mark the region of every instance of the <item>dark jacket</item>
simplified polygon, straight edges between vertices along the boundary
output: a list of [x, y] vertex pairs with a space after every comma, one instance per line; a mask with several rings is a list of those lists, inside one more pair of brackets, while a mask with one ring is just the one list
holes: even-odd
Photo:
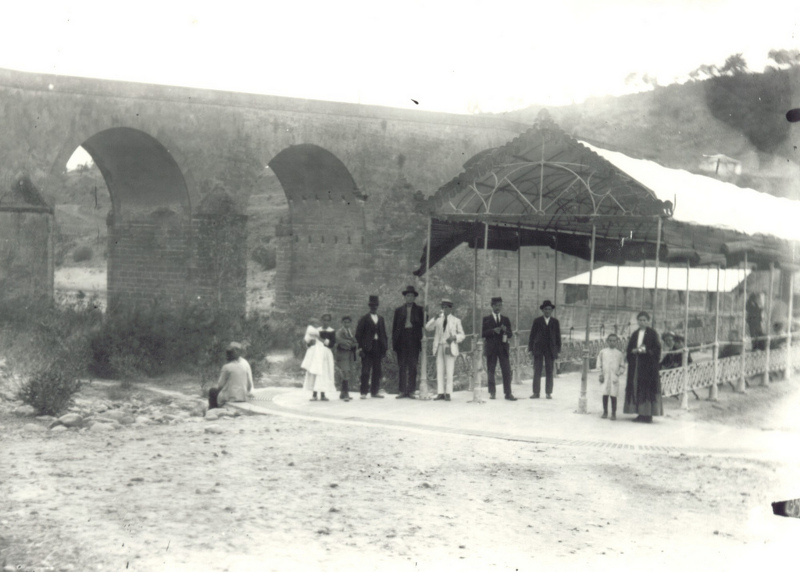
[[[503, 334], [498, 334], [493, 331], [498, 326], [495, 321], [493, 313], [484, 317], [482, 323], [482, 336], [485, 340], [485, 348], [484, 352], [486, 356], [495, 355], [509, 355], [509, 343], [502, 344], [502, 338]], [[509, 340], [512, 336], [512, 329], [510, 320], [506, 315], [500, 315], [502, 325], [505, 325], [507, 338]]]
[[[382, 316], [378, 316], [378, 324], [373, 323], [370, 312], [361, 317], [357, 325], [355, 335], [359, 349], [369, 353], [377, 352], [382, 358], [387, 353], [388, 346], [385, 322]], [[378, 335], [378, 340], [374, 339], [376, 332]]]
[[358, 344], [355, 338], [352, 334], [348, 336], [344, 327], [343, 327], [336, 331], [334, 356], [336, 361], [355, 361]]
[[[409, 349], [419, 352], [421, 348], [423, 334], [424, 318], [424, 313], [422, 307], [416, 304], [411, 304], [411, 323], [412, 337], [414, 341], [415, 347]], [[407, 306], [404, 304], [395, 310], [393, 322], [392, 345], [393, 350], [396, 352], [407, 348], [401, 348], [401, 336], [405, 328]]]
[[561, 334], [559, 321], [551, 315], [548, 326], [543, 315], [534, 319], [529, 338], [528, 351], [535, 356], [545, 355], [548, 352], [555, 360], [560, 352], [561, 348]]
[[645, 331], [643, 343], [646, 350], [644, 354], [632, 353], [637, 348], [638, 334], [638, 329], [631, 334], [625, 355], [628, 363], [627, 374], [626, 403], [636, 396], [636, 403], [660, 400], [660, 378], [659, 374], [661, 351], [661, 346], [658, 334], [653, 329], [648, 327]]

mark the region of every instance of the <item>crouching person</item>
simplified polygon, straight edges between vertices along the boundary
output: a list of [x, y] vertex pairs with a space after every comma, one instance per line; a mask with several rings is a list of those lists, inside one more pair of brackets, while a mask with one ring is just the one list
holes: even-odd
[[226, 358], [227, 362], [222, 368], [217, 385], [209, 390], [209, 409], [223, 406], [226, 402], [243, 402], [253, 395], [253, 384], [252, 371], [248, 362], [241, 356], [242, 346], [236, 342], [231, 342], [226, 350]]
[[458, 344], [464, 340], [465, 336], [460, 319], [452, 315], [453, 302], [448, 299], [443, 299], [441, 303], [442, 311], [439, 316], [431, 319], [425, 327], [427, 331], [434, 331], [433, 352], [436, 358], [437, 370], [437, 396], [434, 400], [450, 400], [453, 392], [453, 379], [455, 362], [459, 352]]

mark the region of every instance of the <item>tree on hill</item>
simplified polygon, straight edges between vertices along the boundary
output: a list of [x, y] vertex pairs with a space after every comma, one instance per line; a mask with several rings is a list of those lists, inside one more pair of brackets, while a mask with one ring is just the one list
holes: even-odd
[[785, 69], [783, 66], [787, 68], [796, 67], [800, 66], [800, 50], [795, 49], [793, 50], [788, 50], [784, 49], [778, 50], [773, 49], [768, 52], [768, 58], [776, 63], [780, 67], [777, 69]]

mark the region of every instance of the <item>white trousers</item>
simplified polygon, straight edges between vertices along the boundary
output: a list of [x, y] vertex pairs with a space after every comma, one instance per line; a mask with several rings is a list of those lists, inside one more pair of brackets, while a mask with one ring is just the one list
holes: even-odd
[[[444, 355], [445, 353], [444, 348], [440, 347], [437, 352], [436, 358], [437, 372], [437, 394], [446, 394], [453, 394], [453, 382], [454, 368], [456, 357], [451, 355], [450, 356]], [[445, 375], [446, 377], [446, 390], [444, 389], [445, 383]]]

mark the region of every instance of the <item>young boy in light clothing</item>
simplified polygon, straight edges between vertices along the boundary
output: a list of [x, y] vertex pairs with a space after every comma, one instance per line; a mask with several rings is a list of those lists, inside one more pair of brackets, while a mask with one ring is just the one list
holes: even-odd
[[624, 354], [617, 347], [619, 341], [617, 335], [612, 333], [607, 338], [607, 347], [603, 348], [599, 353], [597, 361], [597, 366], [599, 370], [599, 382], [604, 385], [603, 390], [603, 419], [608, 418], [608, 402], [610, 396], [611, 398], [612, 410], [610, 420], [616, 420], [617, 399], [619, 387], [619, 379], [625, 372], [625, 365]]

